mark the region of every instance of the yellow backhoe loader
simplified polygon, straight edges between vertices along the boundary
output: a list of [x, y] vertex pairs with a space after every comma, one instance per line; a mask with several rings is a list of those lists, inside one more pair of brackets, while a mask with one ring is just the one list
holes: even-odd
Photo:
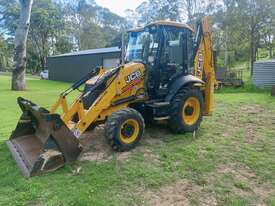
[[[99, 124], [105, 123], [105, 136], [113, 149], [120, 152], [130, 150], [136, 146], [144, 134], [145, 122], [165, 120], [173, 132], [179, 133], [196, 131], [199, 127], [203, 116], [212, 114], [215, 77], [212, 45], [207, 18], [203, 18], [197, 25], [195, 36], [194, 31], [189, 25], [168, 21], [158, 21], [141, 28], [130, 30], [128, 34], [128, 41], [123, 63], [119, 67], [108, 70], [101, 68], [96, 68], [61, 94], [57, 101], [49, 111], [19, 96], [18, 103], [23, 113], [7, 144], [13, 156], [25, 177], [29, 177], [59, 168], [65, 164], [76, 160], [82, 151], [82, 147], [79, 141], [80, 136], [86, 131], [93, 128]], [[74, 90], [78, 89], [83, 85], [85, 85], [83, 90], [70, 106], [65, 98]]]

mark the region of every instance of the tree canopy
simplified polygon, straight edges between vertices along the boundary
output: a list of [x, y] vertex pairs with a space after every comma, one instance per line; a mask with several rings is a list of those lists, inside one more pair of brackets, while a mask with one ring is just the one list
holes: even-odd
[[[127, 10], [125, 18], [112, 13], [111, 11], [96, 4], [95, 0], [34, 0], [31, 16], [30, 29], [28, 37], [27, 50], [27, 68], [29, 72], [37, 72], [44, 68], [46, 59], [49, 56], [73, 51], [103, 47], [110, 46], [120, 46], [121, 42], [121, 33], [130, 28], [141, 26], [156, 20], [170, 20], [189, 23], [195, 25], [196, 20], [203, 16], [207, 15], [211, 17], [214, 43], [218, 56], [218, 65], [228, 68], [237, 63], [242, 62], [246, 62], [253, 72], [252, 63], [258, 59], [269, 58], [274, 58], [275, 34], [275, 4], [274, 0], [213, 0], [209, 1], [187, 0], [148, 0], [143, 2], [134, 10]], [[18, 21], [20, 7], [17, 0], [0, 0], [0, 52], [1, 56], [0, 63], [0, 67], [5, 68], [9, 68], [12, 64], [12, 41]]]

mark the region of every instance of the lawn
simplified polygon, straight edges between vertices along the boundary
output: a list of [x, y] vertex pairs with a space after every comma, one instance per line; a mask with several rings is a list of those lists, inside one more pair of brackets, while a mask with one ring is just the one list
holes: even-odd
[[[0, 205], [118, 205], [241, 205], [275, 205], [275, 98], [270, 96], [267, 91], [254, 89], [247, 87], [243, 89], [226, 89], [215, 94], [215, 111], [213, 116], [204, 118], [202, 125], [196, 135], [190, 134], [176, 135], [169, 132], [165, 125], [153, 125], [147, 126], [145, 136], [137, 148], [130, 152], [124, 153], [116, 153], [111, 151], [102, 136], [102, 128], [98, 128], [84, 140], [85, 144], [85, 151], [79, 161], [48, 174], [30, 179], [24, 179], [11, 156], [5, 143], [18, 120], [20, 112], [15, 99], [19, 96], [23, 96], [42, 106], [48, 107], [54, 102], [61, 90], [65, 89], [69, 84], [28, 78], [28, 90], [24, 92], [10, 92], [10, 76], [0, 76], [0, 171]], [[79, 173], [75, 176], [75, 170], [81, 169]]]

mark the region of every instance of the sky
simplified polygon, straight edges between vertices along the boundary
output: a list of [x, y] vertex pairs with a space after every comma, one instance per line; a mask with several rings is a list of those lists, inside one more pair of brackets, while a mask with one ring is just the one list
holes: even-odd
[[119, 15], [125, 17], [125, 12], [123, 12], [127, 9], [131, 9], [133, 10], [138, 6], [145, 0], [95, 0], [97, 4], [103, 7], [105, 7], [107, 8], [114, 13], [118, 14]]

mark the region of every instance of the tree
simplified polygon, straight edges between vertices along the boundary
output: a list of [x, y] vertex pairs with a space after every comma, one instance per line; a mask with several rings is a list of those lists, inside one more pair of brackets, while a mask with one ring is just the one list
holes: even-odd
[[56, 41], [55, 46], [55, 53], [60, 54], [62, 54], [70, 52], [73, 50], [73, 45], [68, 38], [69, 37], [63, 36], [59, 37]]
[[25, 90], [26, 86], [25, 81], [26, 59], [26, 49], [27, 39], [29, 28], [30, 23], [31, 7], [32, 9], [33, 0], [19, 0], [21, 7], [19, 20], [15, 33], [15, 38], [14, 43], [15, 47], [14, 58], [14, 68], [12, 74], [12, 84], [11, 86], [12, 90]]
[[79, 36], [80, 38], [80, 48], [81, 50], [90, 49], [96, 48], [105, 47], [106, 43], [102, 32], [101, 31], [100, 27], [95, 24], [91, 22], [86, 22], [82, 25]]
[[250, 61], [250, 71], [251, 77], [253, 74], [253, 65], [256, 60], [256, 55], [258, 51], [260, 44], [261, 35], [261, 31], [266, 25], [268, 21], [274, 17], [275, 4], [274, 4], [273, 0], [240, 0], [242, 1], [238, 1], [238, 14], [241, 18], [238, 20], [242, 22], [242, 26], [247, 30], [247, 37], [249, 45]]
[[[97, 5], [94, 0], [75, 0], [77, 1], [65, 0], [60, 1], [54, 0], [37, 0], [33, 3], [31, 15], [31, 20], [29, 28], [29, 33], [27, 43], [27, 56], [29, 57], [27, 61], [27, 71], [36, 73], [45, 67], [46, 59], [48, 56], [62, 53], [70, 52], [73, 50], [79, 50], [96, 48], [119, 44], [116, 37], [121, 36], [121, 33], [127, 29], [129, 25], [125, 19], [111, 12], [107, 9]], [[14, 38], [16, 26], [18, 22], [20, 10], [20, 3], [16, 0], [9, 0], [11, 1], [0, 0], [0, 25], [3, 29], [1, 31], [12, 38]]]
[[3, 70], [5, 71], [6, 70], [10, 68], [11, 64], [11, 49], [8, 41], [4, 39], [2, 35], [0, 35], [0, 71]]
[[36, 72], [41, 69], [45, 69], [46, 59], [49, 55], [51, 51], [54, 53], [54, 45], [50, 45], [52, 40], [55, 44], [60, 37], [65, 35], [66, 31], [66, 26], [67, 26], [62, 9], [57, 5], [51, 0], [36, 0], [33, 5], [31, 17], [31, 20], [29, 36], [29, 40], [33, 50], [38, 56], [38, 68], [35, 68]]
[[128, 10], [128, 19], [132, 19], [135, 15], [138, 20], [138, 25], [142, 26], [146, 24], [150, 23], [153, 21], [160, 20], [164, 20], [181, 21], [181, 15], [182, 1], [180, 0], [151, 0], [143, 2], [140, 6], [138, 6], [134, 12]]
[[8, 1], [4, 0], [0, 0], [0, 23], [1, 31], [9, 35], [14, 36], [15, 32], [16, 29], [18, 24], [20, 12], [20, 4], [15, 0], [10, 0]]
[[275, 6], [275, 2], [272, 0], [223, 0], [222, 6], [218, 6], [217, 2], [213, 5], [211, 5], [213, 18], [214, 30], [214, 41], [216, 48], [218, 48], [222, 55], [219, 55], [219, 59], [223, 58], [224, 64], [228, 66], [232, 65], [232, 62], [248, 61], [251, 75], [253, 74], [253, 64], [257, 59], [259, 52], [259, 48], [264, 49], [270, 53], [269, 55], [272, 56], [274, 30]]
[[80, 0], [78, 1], [73, 1], [68, 3], [67, 8], [67, 18], [71, 26], [71, 34], [77, 46], [78, 51], [79, 50], [97, 48], [106, 46], [112, 44], [117, 35], [122, 32], [128, 28], [128, 24], [125, 19], [111, 12], [107, 9], [99, 6], [92, 0], [89, 1], [85, 0]]
[[[216, 30], [219, 32], [215, 32], [215, 40], [216, 44], [218, 40], [217, 38], [220, 38], [219, 41], [220, 44], [219, 47], [223, 52], [224, 53], [223, 66], [228, 69], [231, 62], [229, 62], [230, 56], [230, 51], [234, 53], [235, 48], [233, 47], [235, 46], [234, 42], [239, 42], [242, 40], [238, 40], [239, 35], [236, 34], [238, 30], [236, 26], [237, 25], [238, 19], [236, 19], [236, 15], [233, 13], [235, 5], [235, 2], [231, 0], [224, 0], [223, 3], [223, 7], [217, 8], [217, 10], [214, 16], [214, 21], [216, 24]], [[235, 24], [234, 26], [232, 25]]]
[[269, 58], [272, 59], [274, 55], [273, 54], [273, 49], [275, 46], [275, 35], [274, 37], [275, 31], [275, 23], [274, 19], [270, 19], [270, 23], [269, 21], [265, 27], [264, 27], [262, 31], [262, 35], [261, 39], [263, 40], [263, 47], [267, 49], [268, 50]]

